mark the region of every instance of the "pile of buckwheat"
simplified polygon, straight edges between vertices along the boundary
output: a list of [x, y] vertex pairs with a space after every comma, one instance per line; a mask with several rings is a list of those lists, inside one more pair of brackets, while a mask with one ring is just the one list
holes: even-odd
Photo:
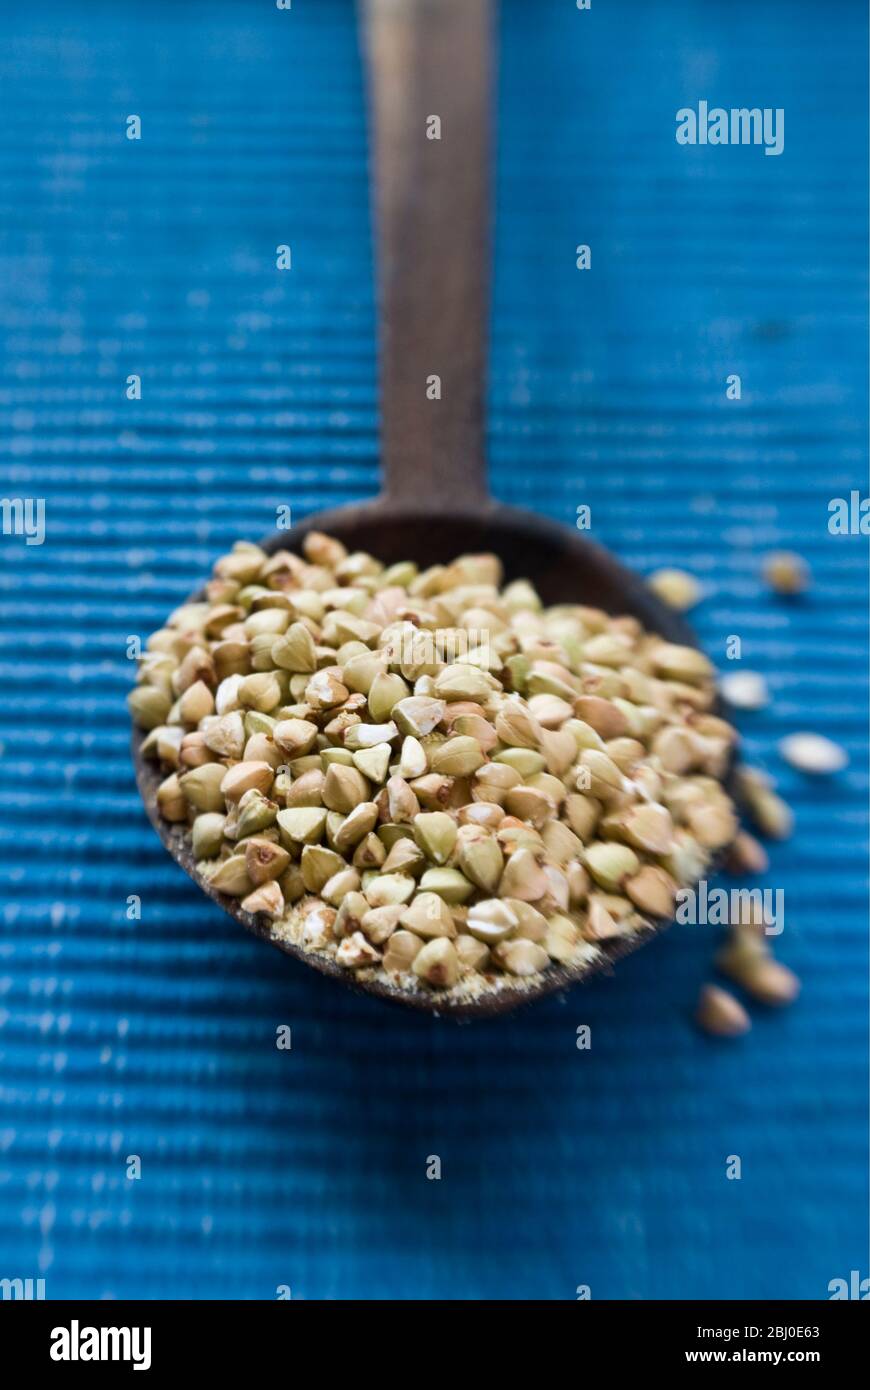
[[722, 785], [737, 734], [715, 712], [714, 670], [704, 654], [645, 632], [636, 619], [573, 603], [546, 608], [528, 581], [503, 582], [495, 555], [470, 555], [421, 571], [410, 561], [386, 567], [368, 553], [349, 554], [337, 539], [310, 532], [302, 556], [241, 543], [217, 562], [203, 601], [183, 605], [148, 640], [129, 708], [146, 735], [141, 750], [166, 771], [156, 796], [162, 817], [186, 829], [201, 876], [251, 914], [267, 914], [272, 936], [328, 957], [366, 979], [377, 975], [407, 989], [475, 994], [536, 980], [555, 963], [574, 967], [596, 958], [602, 944], [671, 917], [677, 888], [694, 884], [739, 832], [736, 812]]

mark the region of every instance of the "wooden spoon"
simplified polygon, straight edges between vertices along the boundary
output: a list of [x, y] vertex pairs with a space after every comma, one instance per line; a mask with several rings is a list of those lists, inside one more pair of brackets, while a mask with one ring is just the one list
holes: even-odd
[[[469, 552], [492, 551], [501, 557], [507, 578], [529, 577], [546, 603], [577, 602], [637, 617], [644, 626], [677, 643], [695, 644], [691, 629], [609, 553], [579, 534], [526, 511], [499, 505], [487, 493], [484, 451], [485, 350], [490, 256], [490, 137], [493, 37], [491, 0], [363, 0], [375, 148], [375, 195], [380, 293], [381, 442], [384, 492], [373, 502], [317, 514], [263, 542], [264, 550], [298, 549], [309, 530], [320, 530], [339, 537], [350, 550], [366, 550], [387, 563], [413, 558], [423, 567]], [[651, 937], [649, 932], [607, 943], [599, 960], [575, 969], [553, 965], [530, 985], [510, 984], [473, 1002], [456, 1003], [434, 991], [409, 992], [383, 981], [363, 982], [331, 960], [270, 937], [268, 918], [249, 914], [198, 876], [184, 831], [162, 820], [155, 803], [160, 774], [140, 754], [141, 730], [132, 737], [137, 780], [150, 819], [170, 853], [206, 893], [249, 930], [317, 970], [365, 992], [454, 1017], [493, 1015], [553, 992], [607, 966]], [[427, 398], [427, 380], [440, 377], [440, 400]], [[427, 137], [437, 131], [432, 116], [440, 119], [440, 139]]]

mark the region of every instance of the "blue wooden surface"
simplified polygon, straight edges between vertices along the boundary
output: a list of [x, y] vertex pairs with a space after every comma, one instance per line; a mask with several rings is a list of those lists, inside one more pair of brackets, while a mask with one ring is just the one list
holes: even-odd
[[[46, 4], [0, 6], [0, 469], [2, 495], [46, 497], [49, 533], [41, 549], [4, 536], [0, 545], [0, 894], [0, 1277], [46, 1277], [48, 1295], [270, 1298], [284, 1284], [298, 1297], [572, 1297], [582, 1283], [597, 1297], [826, 1297], [828, 1281], [867, 1266], [867, 544], [827, 533], [827, 500], [866, 485], [866, 23], [860, 3], [597, 3], [585, 14], [566, 0], [504, 0], [502, 19], [490, 446], [495, 491], [571, 524], [579, 503], [591, 505], [594, 534], [641, 571], [682, 559], [709, 587], [697, 626], [720, 664], [727, 634], [742, 635], [745, 664], [768, 674], [774, 706], [742, 721], [749, 752], [779, 777], [798, 814], [795, 840], [775, 849], [768, 883], [787, 892], [781, 954], [805, 979], [802, 1001], [735, 1044], [713, 1045], [692, 1030], [689, 1008], [709, 968], [712, 931], [682, 927], [593, 985], [515, 1018], [458, 1029], [358, 1000], [247, 939], [173, 867], [144, 821], [127, 758], [125, 638], [151, 630], [235, 537], [269, 532], [278, 503], [304, 512], [372, 494], [377, 482], [374, 332], [361, 76], [350, 5], [337, 0], [297, 0], [289, 14], [264, 4]], [[785, 153], [676, 146], [674, 112], [697, 101], [785, 108]], [[831, 783], [808, 782], [778, 762], [776, 739], [807, 726], [846, 744], [851, 767]], [[811, 595], [792, 606], [769, 598], [757, 579], [761, 554], [782, 544], [800, 549], [815, 571]], [[592, 244], [593, 271], [574, 269], [574, 246]], [[274, 269], [279, 242], [293, 244], [293, 272]], [[125, 400], [127, 374], [142, 374], [143, 401]], [[143, 118], [142, 142], [123, 138], [129, 113]], [[129, 893], [142, 896], [142, 923], [125, 920]], [[742, 401], [725, 400], [729, 372], [743, 378]], [[592, 1051], [576, 1051], [578, 1024], [592, 1025]], [[292, 1052], [274, 1048], [278, 1025], [292, 1026]], [[429, 1154], [442, 1157], [442, 1181], [425, 1180]], [[724, 1178], [730, 1154], [742, 1157], [742, 1180]], [[126, 1179], [128, 1154], [142, 1157], [142, 1179]]]

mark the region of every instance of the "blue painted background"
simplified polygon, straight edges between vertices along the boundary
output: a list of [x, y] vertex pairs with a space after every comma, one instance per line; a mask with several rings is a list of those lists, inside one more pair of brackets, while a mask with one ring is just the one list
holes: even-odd
[[[828, 1280], [867, 1267], [867, 541], [827, 534], [827, 500], [866, 485], [866, 27], [862, 3], [599, 3], [583, 14], [567, 0], [504, 0], [502, 20], [490, 442], [494, 490], [571, 524], [578, 504], [591, 504], [594, 533], [642, 572], [682, 558], [709, 586], [697, 625], [717, 660], [729, 633], [743, 636], [745, 664], [768, 674], [775, 704], [742, 721], [749, 753], [774, 772], [798, 813], [795, 840], [774, 850], [768, 884], [787, 891], [782, 957], [804, 977], [803, 999], [784, 1016], [757, 1012], [750, 1036], [718, 1045], [694, 1032], [689, 1014], [714, 944], [706, 930], [678, 929], [593, 985], [507, 1020], [457, 1029], [356, 998], [249, 940], [170, 863], [139, 809], [128, 757], [126, 636], [152, 630], [236, 536], [268, 533], [281, 502], [302, 513], [372, 494], [377, 483], [373, 305], [362, 81], [351, 7], [341, 0], [299, 0], [284, 14], [267, 1], [73, 6], [0, 5], [0, 491], [47, 498], [48, 536], [42, 549], [5, 536], [0, 547], [2, 710], [0, 773], [0, 1277], [46, 1277], [48, 1295], [272, 1298], [283, 1283], [298, 1297], [571, 1297], [582, 1282], [598, 1297], [826, 1297]], [[785, 108], [785, 152], [676, 146], [674, 111], [699, 101]], [[806, 726], [846, 744], [851, 767], [830, 783], [808, 782], [780, 764], [775, 740]], [[758, 581], [761, 554], [781, 544], [801, 550], [815, 572], [811, 595], [794, 605], [770, 598]], [[275, 271], [275, 245], [292, 244], [293, 272]], [[592, 273], [574, 270], [577, 243], [592, 244]], [[143, 401], [125, 400], [127, 374], [143, 376]], [[142, 923], [125, 920], [127, 894], [142, 895]], [[424, 1180], [427, 1154], [443, 1159], [442, 1182]], [[575, 1050], [579, 1023], [592, 1024], [592, 1052]], [[743, 378], [742, 401], [724, 399], [729, 372]], [[274, 1048], [277, 1025], [292, 1026], [292, 1052]], [[742, 1156], [743, 1180], [724, 1180], [729, 1154]], [[129, 113], [142, 116], [142, 141], [124, 139]], [[142, 1180], [126, 1180], [126, 1155], [141, 1155]]]

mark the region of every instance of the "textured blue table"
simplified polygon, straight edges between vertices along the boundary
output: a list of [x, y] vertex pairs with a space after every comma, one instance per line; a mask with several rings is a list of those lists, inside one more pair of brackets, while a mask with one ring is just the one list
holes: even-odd
[[[0, 538], [2, 709], [0, 773], [0, 1277], [45, 1277], [47, 1295], [273, 1298], [282, 1284], [296, 1297], [572, 1297], [582, 1283], [597, 1297], [826, 1297], [829, 1280], [867, 1267], [867, 540], [827, 534], [827, 500], [866, 485], [866, 27], [861, 3], [603, 3], [583, 14], [568, 0], [505, 0], [502, 19], [490, 450], [495, 491], [571, 524], [578, 504], [591, 504], [594, 534], [642, 572], [681, 559], [709, 585], [697, 625], [720, 663], [727, 634], [742, 635], [745, 664], [768, 674], [776, 702], [742, 721], [749, 753], [776, 774], [798, 812], [795, 840], [775, 849], [768, 883], [787, 892], [781, 954], [805, 979], [802, 1001], [735, 1044], [714, 1044], [694, 1032], [689, 1009], [708, 970], [713, 932], [682, 927], [588, 988], [503, 1021], [459, 1029], [358, 999], [249, 940], [175, 869], [144, 820], [128, 764], [126, 637], [151, 630], [236, 536], [268, 533], [278, 504], [305, 511], [371, 495], [377, 482], [374, 328], [362, 83], [351, 6], [338, 0], [130, 5], [0, 6], [0, 493], [47, 499], [46, 544]], [[785, 152], [676, 146], [675, 110], [698, 102], [785, 108]], [[811, 784], [779, 763], [776, 738], [807, 726], [846, 744], [852, 763], [835, 781]], [[816, 575], [809, 598], [792, 606], [770, 598], [758, 583], [759, 556], [780, 544], [800, 549]], [[293, 271], [275, 270], [275, 245], [292, 244]], [[592, 272], [573, 267], [579, 242], [593, 245]], [[725, 377], [742, 375], [742, 401], [725, 400]], [[575, 1049], [578, 1024], [592, 1025], [592, 1051]], [[126, 400], [125, 379], [142, 375], [142, 401]], [[142, 922], [126, 920], [127, 895], [142, 897]], [[292, 1026], [292, 1051], [275, 1049], [278, 1025]], [[742, 1180], [725, 1180], [727, 1156], [742, 1157]], [[124, 138], [131, 113], [142, 117], [142, 141]], [[425, 1180], [430, 1154], [442, 1157], [442, 1181]], [[141, 1156], [141, 1180], [126, 1178], [130, 1154]]]

